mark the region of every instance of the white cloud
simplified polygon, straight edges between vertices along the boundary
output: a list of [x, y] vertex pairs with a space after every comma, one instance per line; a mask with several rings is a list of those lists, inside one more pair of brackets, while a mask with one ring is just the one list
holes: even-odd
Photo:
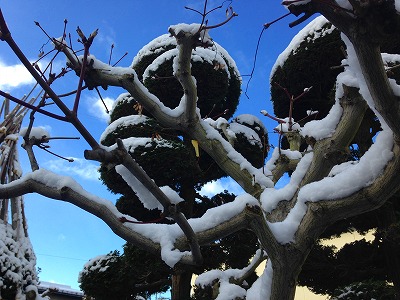
[[69, 162], [61, 159], [55, 160], [50, 160], [45, 163], [45, 167], [54, 172], [61, 173], [73, 177], [78, 176], [83, 179], [90, 180], [98, 180], [99, 177], [98, 166], [83, 159], [77, 158], [73, 158], [75, 162]]
[[18, 87], [19, 86], [26, 85], [34, 83], [34, 79], [22, 64], [18, 64], [9, 66], [5, 65], [0, 59], [0, 89], [5, 90]]
[[[86, 100], [88, 110], [91, 115], [105, 122], [109, 122], [109, 115], [106, 110], [103, 103], [99, 98], [95, 97], [91, 97]], [[112, 108], [114, 101], [114, 99], [107, 97], [103, 98], [104, 102], [106, 104], [108, 111]]]
[[64, 234], [60, 233], [57, 238], [58, 241], [65, 241], [66, 240], [66, 236]]
[[216, 181], [213, 181], [208, 183], [204, 185], [200, 192], [200, 194], [208, 197], [211, 197], [226, 190], [230, 193], [232, 193], [236, 195], [243, 193], [243, 190], [233, 179], [229, 178], [223, 178]]

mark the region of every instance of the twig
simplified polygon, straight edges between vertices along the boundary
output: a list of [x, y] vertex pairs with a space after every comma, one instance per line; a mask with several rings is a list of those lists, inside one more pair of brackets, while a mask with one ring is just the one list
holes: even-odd
[[252, 80], [256, 65], [257, 57], [260, 44], [262, 36], [266, 28], [264, 26], [260, 33], [257, 43], [255, 52], [254, 57], [253, 65], [252, 70], [249, 76], [251, 76], [250, 77], [247, 83], [246, 87], [245, 94], [248, 99], [250, 99], [247, 93], [249, 86], [251, 80]]
[[76, 116], [79, 104], [83, 83], [85, 76], [87, 64], [87, 60], [89, 53], [89, 49], [94, 39], [97, 34], [98, 30], [95, 30], [87, 39], [85, 36], [79, 27], [78, 26], [77, 31], [78, 34], [81, 38], [82, 42], [84, 45], [84, 53], [82, 62], [81, 66], [81, 70], [79, 80], [77, 91], [75, 99], [74, 106], [72, 111]]
[[117, 62], [112, 65], [112, 67], [116, 66], [122, 59], [128, 55], [128, 52], [125, 52], [125, 53]]
[[107, 114], [109, 114], [110, 111], [108, 109], [108, 107], [107, 107], [105, 102], [100, 93], [99, 89], [96, 87], [95, 88], [96, 92], [97, 92], [100, 99], [105, 109]]
[[113, 52], [114, 44], [112, 44], [111, 47], [109, 59], [108, 64], [110, 65]]
[[68, 122], [67, 118], [44, 110], [25, 102], [10, 95], [0, 90], [0, 95], [18, 104], [28, 108], [32, 110], [40, 113], [50, 117], [61, 121]]
[[98, 148], [99, 146], [97, 141], [90, 133], [87, 129], [73, 113], [69, 109], [57, 96], [50, 86], [41, 77], [32, 66], [31, 64], [24, 54], [12, 38], [4, 19], [4, 18], [2, 13], [0, 9], [0, 29], [2, 33], [1, 38], [2, 40], [6, 41], [12, 50], [16, 55], [21, 62], [34, 78], [37, 82], [66, 116], [63, 120], [67, 120], [74, 125], [74, 126], [80, 133], [85, 139], [92, 148]]

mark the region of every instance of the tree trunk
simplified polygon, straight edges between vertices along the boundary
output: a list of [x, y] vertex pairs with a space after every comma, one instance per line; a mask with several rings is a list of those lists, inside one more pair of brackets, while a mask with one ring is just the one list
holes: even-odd
[[[191, 287], [191, 282], [193, 273], [189, 271], [180, 269], [175, 269], [172, 275], [171, 300], [190, 300]], [[180, 209], [187, 219], [193, 217], [193, 206], [195, 201], [196, 193], [194, 186], [194, 184], [189, 175], [189, 178], [181, 183], [180, 195], [185, 201], [182, 203], [180, 203]]]
[[283, 265], [279, 268], [273, 268], [273, 273], [271, 291], [271, 295], [269, 300], [293, 300], [295, 296], [296, 285], [297, 281], [297, 271], [293, 270], [292, 266], [285, 267]]
[[188, 271], [180, 270], [175, 270], [172, 276], [172, 277], [171, 300], [190, 300], [191, 285], [191, 281], [193, 273]]
[[303, 245], [301, 249], [292, 244], [282, 246], [277, 256], [272, 263], [272, 279], [270, 300], [294, 300], [297, 283], [297, 279], [306, 258], [311, 248], [309, 249]]

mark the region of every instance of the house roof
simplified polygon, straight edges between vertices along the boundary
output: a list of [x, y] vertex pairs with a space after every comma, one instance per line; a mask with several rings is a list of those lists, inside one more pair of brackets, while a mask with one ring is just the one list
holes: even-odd
[[39, 292], [43, 292], [47, 290], [50, 290], [52, 294], [62, 295], [66, 295], [71, 297], [74, 298], [81, 299], [84, 295], [83, 291], [76, 290], [67, 285], [41, 281], [38, 287]]

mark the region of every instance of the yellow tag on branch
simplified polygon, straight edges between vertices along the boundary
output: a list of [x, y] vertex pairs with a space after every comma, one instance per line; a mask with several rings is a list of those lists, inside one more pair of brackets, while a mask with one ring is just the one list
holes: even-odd
[[191, 140], [191, 142], [195, 150], [196, 156], [197, 157], [201, 156], [199, 154], [199, 148], [198, 141], [196, 140]]

